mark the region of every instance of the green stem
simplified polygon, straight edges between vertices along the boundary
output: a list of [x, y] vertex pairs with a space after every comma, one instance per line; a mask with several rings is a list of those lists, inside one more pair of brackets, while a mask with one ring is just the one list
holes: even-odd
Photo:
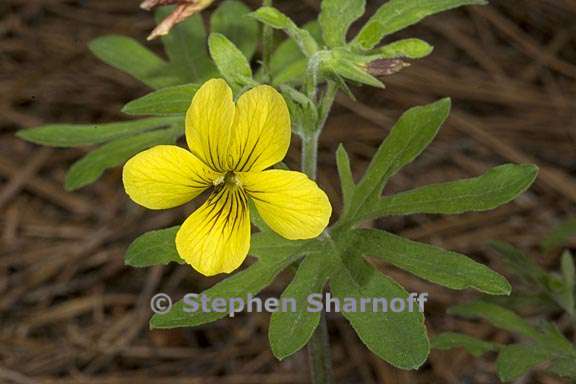
[[[332, 363], [330, 353], [330, 348], [326, 316], [322, 311], [319, 325], [308, 343], [309, 360], [312, 382], [314, 384], [329, 384], [333, 383]], [[323, 129], [334, 100], [336, 92], [336, 87], [334, 83], [329, 82], [326, 90], [320, 102], [319, 109], [319, 121], [315, 131], [306, 133], [303, 137], [302, 146], [302, 169], [312, 180], [316, 179], [317, 173], [318, 145], [318, 141], [320, 134]]]
[[328, 331], [325, 312], [322, 312], [319, 326], [318, 327], [310, 340], [308, 345], [309, 359], [309, 363], [311, 367], [311, 376], [313, 384], [329, 384], [333, 383], [332, 364], [330, 354]]
[[[262, 65], [265, 75], [266, 73], [267, 80], [271, 80], [270, 64], [270, 60], [272, 53], [273, 49], [274, 41], [273, 29], [268, 25], [264, 25], [262, 31], [262, 46], [263, 52]], [[271, 7], [273, 4], [273, 0], [263, 0], [262, 5], [265, 7]]]

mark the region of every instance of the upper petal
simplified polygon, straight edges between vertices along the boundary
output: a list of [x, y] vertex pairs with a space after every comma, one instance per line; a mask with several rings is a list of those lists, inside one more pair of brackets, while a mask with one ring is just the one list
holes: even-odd
[[281, 170], [269, 170], [261, 172], [250, 172], [238, 174], [245, 190], [254, 201], [257, 209], [262, 218], [272, 229], [285, 238], [293, 240], [300, 239], [307, 239], [316, 237], [327, 227], [332, 211], [331, 205], [325, 193], [320, 189], [316, 183], [300, 172]]
[[279, 162], [285, 157], [290, 143], [291, 129], [290, 117], [287, 105], [282, 96], [272, 87], [265, 85], [261, 85], [250, 90], [242, 95], [237, 102], [236, 117], [230, 150], [234, 163], [233, 169], [237, 171], [257, 171], [265, 169]]
[[229, 146], [231, 138], [231, 131], [234, 120], [235, 110], [232, 91], [225, 81], [221, 79], [213, 79], [208, 81], [197, 91], [187, 112], [186, 119], [186, 139], [190, 150], [216, 171], [225, 171], [229, 169]]
[[149, 209], [165, 209], [181, 205], [191, 200], [211, 185], [213, 180], [219, 176], [191, 153], [180, 147], [168, 145], [159, 145], [139, 153], [130, 159], [123, 168], [123, 183], [126, 192], [133, 201]]
[[178, 231], [176, 238], [176, 244], [179, 255], [197, 271], [207, 276], [223, 273], [229, 273], [238, 268], [246, 258], [250, 245], [250, 221], [246, 195], [241, 189], [232, 187], [221, 187], [219, 191], [215, 191], [201, 207], [190, 215]]

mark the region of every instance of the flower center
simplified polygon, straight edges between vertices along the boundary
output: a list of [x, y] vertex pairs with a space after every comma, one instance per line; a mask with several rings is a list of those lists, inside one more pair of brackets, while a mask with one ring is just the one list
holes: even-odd
[[228, 171], [227, 173], [220, 177], [215, 180], [214, 180], [213, 184], [216, 186], [220, 186], [237, 187], [241, 186], [241, 182], [240, 181], [232, 171]]

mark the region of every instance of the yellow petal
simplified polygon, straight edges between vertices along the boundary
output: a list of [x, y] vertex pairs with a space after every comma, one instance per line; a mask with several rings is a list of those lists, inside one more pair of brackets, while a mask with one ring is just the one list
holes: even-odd
[[290, 143], [291, 127], [289, 112], [286, 103], [281, 95], [273, 87], [262, 85], [254, 88], [242, 95], [237, 102], [236, 118], [230, 151], [234, 162], [233, 169], [239, 171], [259, 171], [267, 168], [281, 161], [285, 156]]
[[191, 214], [181, 227], [176, 236], [176, 244], [179, 255], [196, 270], [204, 275], [209, 276], [221, 273], [229, 273], [239, 267], [246, 257], [250, 246], [250, 221], [246, 195], [242, 190], [236, 187], [225, 186], [214, 192], [200, 208]]
[[276, 232], [285, 238], [293, 240], [300, 239], [307, 239], [317, 237], [327, 226], [332, 212], [332, 208], [326, 195], [315, 182], [311, 180], [303, 173], [283, 170], [267, 170], [269, 171], [243, 173], [238, 175], [243, 185], [244, 189], [254, 201], [257, 209], [263, 220]]
[[181, 205], [191, 200], [211, 185], [213, 180], [219, 176], [191, 153], [180, 147], [168, 145], [159, 145], [139, 153], [130, 159], [123, 168], [123, 183], [126, 192], [133, 201], [149, 209], [165, 209]]
[[187, 112], [186, 119], [186, 139], [189, 147], [192, 152], [215, 170], [220, 171], [228, 170], [230, 162], [228, 158], [230, 154], [228, 150], [231, 136], [231, 128], [234, 121], [235, 111], [232, 91], [225, 81], [221, 79], [214, 79], [208, 81], [197, 91]]

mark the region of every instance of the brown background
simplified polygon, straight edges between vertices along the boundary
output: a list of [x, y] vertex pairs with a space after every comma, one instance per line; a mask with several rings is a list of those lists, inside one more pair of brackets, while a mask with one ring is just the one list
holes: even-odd
[[[85, 46], [92, 38], [109, 33], [129, 35], [142, 41], [153, 26], [152, 16], [138, 9], [138, 1], [2, 0], [0, 10], [0, 383], [307, 383], [306, 355], [303, 351], [279, 364], [270, 353], [266, 336], [268, 314], [244, 315], [192, 330], [148, 331], [148, 298], [155, 292], [168, 292], [174, 297], [211, 286], [217, 279], [202, 278], [186, 266], [139, 270], [123, 267], [123, 251], [139, 233], [180, 223], [191, 207], [163, 212], [146, 212], [129, 203], [122, 190], [119, 169], [109, 172], [97, 183], [78, 192], [66, 194], [62, 187], [65, 170], [84, 150], [53, 150], [28, 144], [13, 137], [18, 129], [50, 122], [106, 122], [124, 118], [119, 111], [124, 103], [147, 92], [144, 86], [93, 58]], [[382, 220], [373, 224], [416, 240], [437, 244], [469, 255], [502, 272], [498, 256], [485, 245], [489, 239], [504, 239], [526, 250], [545, 268], [557, 269], [559, 254], [540, 255], [535, 249], [542, 236], [565, 217], [576, 214], [576, 170], [576, 80], [576, 3], [572, 0], [495, 0], [490, 7], [473, 7], [443, 14], [398, 35], [421, 37], [437, 47], [433, 55], [386, 79], [387, 90], [355, 89], [359, 104], [340, 98], [321, 141], [320, 182], [337, 208], [340, 203], [333, 156], [339, 142], [344, 142], [358, 176], [395, 119], [408, 107], [448, 96], [453, 98], [455, 108], [448, 123], [426, 153], [392, 180], [388, 192], [409, 189], [419, 185], [477, 175], [492, 166], [506, 162], [538, 163], [542, 172], [533, 188], [514, 202], [491, 212], [448, 217], [418, 216]], [[419, 372], [400, 372], [367, 352], [344, 319], [334, 315], [329, 321], [337, 379], [344, 383], [497, 383], [493, 355], [476, 360], [460, 351], [434, 352]], [[514, 338], [483, 323], [456, 319], [444, 314], [449, 305], [475, 297], [474, 291], [456, 292], [437, 287], [383, 265], [383, 269], [411, 290], [431, 292], [427, 315], [430, 334], [450, 329], [506, 343]], [[286, 12], [300, 23], [313, 19], [318, 1], [277, 1]], [[526, 378], [525, 383], [561, 383], [537, 372]], [[279, 295], [290, 276], [285, 273], [265, 294]], [[298, 167], [297, 141], [287, 163]], [[571, 337], [572, 333], [564, 317], [555, 317]], [[370, 12], [383, 2], [369, 1]]]

